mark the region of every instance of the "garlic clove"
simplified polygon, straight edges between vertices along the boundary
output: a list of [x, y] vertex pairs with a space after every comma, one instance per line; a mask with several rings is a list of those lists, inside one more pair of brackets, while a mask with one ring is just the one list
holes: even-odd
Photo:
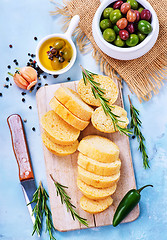
[[35, 69], [31, 67], [22, 67], [24, 68], [20, 68], [19, 71], [23, 78], [24, 78], [30, 83], [36, 81], [37, 81], [37, 73]]
[[27, 89], [28, 83], [20, 74], [16, 73], [15, 73], [13, 77], [15, 84], [19, 87], [23, 89]]
[[34, 80], [34, 81], [30, 83], [27, 87], [27, 90], [30, 90], [37, 82], [37, 80]]

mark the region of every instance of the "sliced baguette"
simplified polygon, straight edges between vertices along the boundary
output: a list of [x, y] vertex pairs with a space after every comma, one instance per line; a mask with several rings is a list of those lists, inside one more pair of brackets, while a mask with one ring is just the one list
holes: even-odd
[[80, 131], [73, 127], [67, 123], [61, 118], [52, 110], [53, 111], [49, 111], [43, 115], [41, 119], [41, 123], [43, 128], [46, 132], [50, 139], [55, 143], [63, 145], [69, 145], [74, 143], [77, 139], [79, 137]]
[[77, 180], [77, 185], [80, 190], [83, 194], [84, 195], [89, 198], [94, 200], [98, 200], [103, 199], [107, 197], [112, 195], [115, 192], [117, 185], [115, 184], [111, 187], [100, 189], [101, 188], [96, 188], [85, 183], [82, 180], [78, 179]]
[[50, 102], [49, 104], [50, 106], [62, 119], [75, 128], [79, 130], [82, 130], [86, 128], [89, 123], [89, 121], [85, 121], [80, 119], [73, 114], [62, 104], [55, 98], [57, 97], [53, 97]]
[[[94, 127], [98, 130], [102, 132], [108, 133], [112, 133], [115, 132], [114, 126], [111, 117], [108, 115], [106, 115], [102, 107], [103, 106], [99, 106], [93, 113], [91, 119], [91, 121]], [[118, 121], [118, 126], [120, 126], [122, 128], [126, 128], [129, 122], [128, 118], [127, 117], [127, 113], [123, 108], [116, 105], [111, 105], [112, 107], [112, 112], [116, 115], [120, 117], [117, 119], [121, 121]], [[117, 131], [118, 131], [117, 127], [116, 130]]]
[[42, 140], [47, 149], [53, 153], [54, 154], [60, 156], [64, 156], [69, 155], [75, 152], [77, 149], [79, 143], [77, 139], [74, 143], [73, 143], [70, 145], [60, 145], [51, 141], [51, 140], [46, 133], [47, 132], [43, 132], [42, 136]]
[[[118, 89], [114, 81], [109, 77], [101, 75], [94, 75], [93, 77], [96, 82], [100, 83], [100, 88], [105, 89], [105, 92], [104, 97], [109, 100], [112, 104], [117, 100], [118, 94]], [[78, 84], [78, 92], [82, 99], [88, 104], [94, 106], [101, 106], [100, 100], [95, 98], [92, 92], [91, 84], [87, 81], [87, 82], [86, 86], [83, 79], [81, 79]]]
[[93, 200], [88, 198], [84, 196], [82, 197], [81, 197], [80, 201], [80, 205], [83, 210], [89, 213], [94, 214], [99, 213], [105, 210], [110, 206], [112, 205], [113, 201], [114, 200], [110, 197], [104, 198], [106, 199], [98, 200]]
[[81, 98], [78, 93], [69, 88], [65, 87], [61, 87], [57, 89], [54, 95], [64, 106], [76, 116], [81, 119], [87, 121], [89, 121], [93, 112], [93, 109], [84, 102]]
[[78, 148], [79, 151], [90, 158], [91, 158], [100, 162], [109, 163], [110, 163], [117, 160], [119, 156], [119, 149], [117, 145], [110, 140], [106, 138], [96, 135], [91, 135], [84, 137], [80, 142]]
[[111, 163], [103, 163], [96, 160], [94, 160], [88, 157], [81, 153], [79, 153], [78, 158], [78, 165], [88, 171], [98, 175], [105, 176], [110, 176], [119, 172], [121, 165], [121, 161], [119, 159]]
[[120, 172], [114, 175], [108, 176], [103, 176], [97, 175], [93, 173], [87, 171], [79, 166], [78, 167], [78, 178], [89, 185], [90, 185], [96, 188], [105, 188], [110, 187], [117, 183], [119, 179], [120, 175]]

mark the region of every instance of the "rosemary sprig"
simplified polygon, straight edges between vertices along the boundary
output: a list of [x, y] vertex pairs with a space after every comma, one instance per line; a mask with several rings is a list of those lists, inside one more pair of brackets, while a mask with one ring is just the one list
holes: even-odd
[[145, 139], [140, 129], [142, 123], [140, 119], [139, 118], [139, 110], [138, 110], [133, 106], [130, 98], [128, 94], [128, 96], [130, 104], [130, 112], [131, 118], [130, 127], [134, 129], [134, 133], [137, 138], [137, 139], [139, 143], [139, 148], [138, 148], [142, 154], [143, 161], [143, 165], [145, 169], [149, 168], [150, 167], [149, 164], [148, 156], [146, 152], [146, 147], [144, 143]]
[[41, 181], [40, 180], [39, 186], [33, 195], [33, 199], [29, 204], [33, 203], [37, 203], [36, 204], [33, 210], [33, 214], [37, 215], [36, 216], [35, 221], [33, 228], [33, 231], [32, 236], [36, 231], [39, 236], [40, 236], [41, 231], [42, 227], [43, 218], [45, 215], [46, 219], [46, 232], [48, 231], [50, 238], [50, 240], [57, 240], [53, 237], [52, 233], [53, 229], [54, 231], [55, 229], [52, 222], [51, 212], [47, 204], [47, 199], [48, 201], [49, 197], [46, 191], [42, 185]]
[[54, 179], [50, 173], [50, 176], [53, 181], [56, 188], [57, 193], [57, 197], [59, 195], [61, 199], [61, 203], [66, 205], [67, 211], [70, 211], [71, 215], [74, 221], [76, 219], [81, 223], [88, 227], [88, 224], [87, 219], [83, 218], [80, 216], [78, 214], [75, 210], [76, 207], [70, 202], [71, 198], [68, 195], [65, 189], [66, 189], [69, 187], [62, 185], [56, 181]]
[[81, 66], [83, 79], [84, 81], [84, 83], [86, 86], [88, 81], [91, 85], [92, 92], [95, 98], [100, 100], [101, 105], [106, 115], [109, 115], [113, 123], [114, 129], [116, 132], [116, 128], [122, 134], [129, 136], [129, 134], [133, 134], [132, 133], [129, 129], [120, 127], [119, 124], [119, 122], [125, 122], [123, 121], [119, 120], [120, 116], [116, 115], [112, 112], [112, 106], [110, 106], [109, 101], [108, 99], [104, 97], [105, 91], [105, 89], [102, 89], [100, 86], [101, 84], [95, 81], [94, 80], [93, 76], [98, 74], [95, 74], [85, 69]]

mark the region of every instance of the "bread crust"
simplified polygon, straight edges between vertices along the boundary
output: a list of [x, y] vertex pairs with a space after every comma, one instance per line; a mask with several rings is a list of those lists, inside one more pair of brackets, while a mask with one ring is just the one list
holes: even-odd
[[69, 145], [76, 141], [78, 138], [80, 133], [81, 132], [67, 123], [61, 118], [52, 110], [47, 112], [42, 116], [41, 121], [42, 126], [49, 138], [55, 143], [63, 145]]
[[84, 102], [81, 98], [77, 92], [73, 91], [73, 90], [66, 87], [59, 87], [54, 94], [55, 97], [70, 111], [76, 116], [81, 119], [87, 121], [89, 121], [93, 112], [93, 109]]
[[[119, 155], [119, 149], [117, 145], [110, 140], [106, 138], [96, 135], [91, 135], [84, 137], [80, 142], [78, 148], [79, 152], [80, 152], [89, 157], [100, 162], [106, 163], [110, 163], [115, 161], [118, 159]], [[108, 149], [100, 148], [100, 145], [107, 145], [108, 143]], [[97, 147], [98, 140], [99, 142], [98, 146]]]
[[63, 145], [57, 144], [51, 141], [51, 140], [46, 133], [47, 132], [43, 132], [42, 135], [42, 139], [43, 143], [48, 150], [54, 154], [60, 156], [66, 156], [71, 154], [75, 152], [77, 149], [79, 143], [78, 140], [77, 140], [70, 145]]
[[82, 180], [78, 179], [77, 180], [77, 185], [80, 190], [83, 194], [84, 195], [88, 198], [95, 200], [105, 199], [107, 197], [112, 195], [116, 190], [117, 185], [115, 183], [112, 187], [104, 188], [105, 189], [96, 188], [83, 182]]
[[120, 171], [121, 163], [120, 159], [117, 160], [111, 163], [103, 163], [96, 160], [94, 160], [88, 157], [80, 152], [78, 155], [78, 165], [88, 171], [98, 175], [105, 176], [110, 176], [119, 172]]
[[120, 175], [120, 172], [114, 175], [110, 176], [103, 176], [97, 175], [93, 173], [91, 173], [87, 171], [79, 166], [78, 167], [78, 178], [87, 184], [92, 186], [96, 188], [105, 188], [110, 187], [117, 183], [119, 179]]
[[87, 126], [89, 123], [89, 121], [85, 121], [80, 119], [70, 112], [64, 105], [59, 102], [60, 101], [55, 98], [57, 97], [53, 97], [50, 102], [49, 104], [50, 106], [62, 119], [75, 128], [79, 130], [84, 130]]
[[110, 206], [112, 205], [113, 201], [114, 200], [110, 197], [104, 198], [106, 199], [98, 200], [93, 200], [88, 198], [84, 196], [82, 197], [81, 197], [80, 201], [80, 205], [83, 210], [89, 213], [94, 214], [99, 213], [105, 210]]

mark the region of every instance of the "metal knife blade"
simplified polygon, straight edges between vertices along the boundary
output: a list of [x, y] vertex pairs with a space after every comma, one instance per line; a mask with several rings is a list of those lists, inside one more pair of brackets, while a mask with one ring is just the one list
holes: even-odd
[[28, 204], [32, 201], [34, 192], [36, 191], [36, 187], [34, 179], [31, 180], [26, 181], [22, 181], [21, 184], [22, 188], [26, 203], [27, 203], [28, 210], [30, 214], [32, 222], [33, 222], [34, 225], [35, 222], [35, 218], [33, 214], [33, 210], [35, 206], [35, 203]]
[[[17, 162], [19, 170], [19, 177], [20, 181], [23, 191], [25, 199], [27, 204], [31, 202], [33, 198], [33, 195], [37, 188], [36, 188], [33, 171], [32, 168], [29, 154], [26, 140], [23, 126], [21, 118], [18, 114], [13, 114], [7, 118], [7, 120], [9, 127], [11, 135], [13, 149]], [[31, 219], [34, 225], [35, 220], [35, 216], [32, 213], [33, 207], [34, 209], [35, 204], [31, 204], [27, 205], [29, 213], [30, 213]]]

